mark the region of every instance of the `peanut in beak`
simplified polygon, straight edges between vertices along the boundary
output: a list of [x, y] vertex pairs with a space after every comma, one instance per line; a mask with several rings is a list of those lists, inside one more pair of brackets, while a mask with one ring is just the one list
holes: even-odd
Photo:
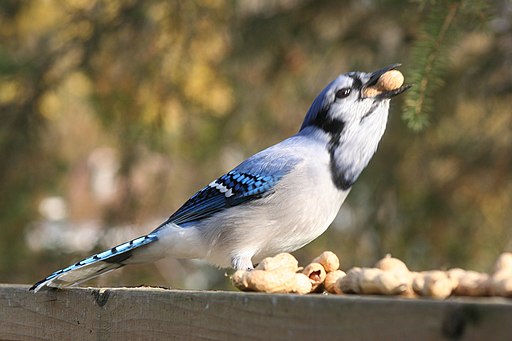
[[363, 93], [363, 97], [374, 97], [384, 92], [399, 89], [404, 83], [404, 76], [400, 71], [396, 70], [390, 70], [380, 76], [376, 84], [375, 85], [364, 88]]

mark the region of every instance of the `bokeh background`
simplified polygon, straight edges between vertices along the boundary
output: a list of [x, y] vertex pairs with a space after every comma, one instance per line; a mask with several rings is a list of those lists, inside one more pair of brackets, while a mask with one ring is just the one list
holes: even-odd
[[[331, 228], [321, 237], [295, 254], [304, 263], [328, 248], [342, 257], [342, 267], [370, 265], [387, 252], [399, 257], [415, 269], [461, 267], [487, 271], [499, 253], [512, 249], [512, 3], [506, 0], [468, 1], [200, 0], [175, 1], [57, 0], [26, 1], [6, 0], [0, 3], [0, 283], [31, 283], [83, 257], [152, 230], [198, 190], [252, 154], [295, 133], [315, 95], [339, 73], [354, 70], [369, 71], [400, 61], [407, 80], [416, 84], [407, 94], [393, 100], [389, 125], [378, 152], [354, 188]], [[96, 285], [160, 285], [178, 288], [230, 288], [225, 272], [196, 261], [161, 260], [153, 265], [127, 267], [89, 283]]]

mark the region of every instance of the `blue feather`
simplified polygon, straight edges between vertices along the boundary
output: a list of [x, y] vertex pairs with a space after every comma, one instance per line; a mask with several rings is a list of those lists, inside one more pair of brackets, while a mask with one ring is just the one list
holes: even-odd
[[274, 146], [254, 155], [243, 162], [231, 171], [212, 182], [194, 195], [166, 221], [158, 227], [155, 231], [170, 223], [174, 223], [183, 227], [188, 223], [194, 222], [211, 216], [228, 208], [262, 198], [272, 193], [276, 184], [303, 159], [299, 156], [292, 156], [285, 146], [292, 143], [293, 137], [282, 143]]
[[123, 261], [131, 257], [133, 250], [140, 247], [145, 246], [158, 240], [157, 236], [150, 234], [121, 244], [110, 249], [84, 259], [72, 265], [53, 273], [44, 279], [34, 284], [30, 289], [37, 291], [44, 285], [54, 282], [58, 284], [65, 281], [60, 278], [71, 272], [82, 271], [87, 274], [84, 278], [84, 280], [92, 278], [116, 268], [123, 266]]
[[214, 181], [195, 194], [162, 225], [164, 225], [171, 222], [180, 225], [206, 218], [229, 207], [235, 206], [251, 200], [257, 199], [269, 194], [282, 175], [276, 176], [264, 176], [254, 175], [250, 173], [233, 170]]

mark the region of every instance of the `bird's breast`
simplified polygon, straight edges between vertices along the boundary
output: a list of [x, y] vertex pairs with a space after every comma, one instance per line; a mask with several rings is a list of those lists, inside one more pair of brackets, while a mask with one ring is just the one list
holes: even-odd
[[248, 254], [253, 254], [253, 262], [257, 264], [263, 257], [272, 256], [281, 252], [291, 252], [309, 243], [323, 233], [333, 221], [347, 195], [348, 191], [338, 189], [333, 183], [330, 168], [330, 157], [325, 144], [317, 144], [293, 146], [286, 150], [295, 155], [300, 155], [301, 159], [289, 173], [283, 176], [267, 195], [259, 199], [230, 208], [213, 216], [198, 224], [197, 228], [203, 232], [210, 262], [223, 266], [230, 261], [230, 255], [243, 253]]

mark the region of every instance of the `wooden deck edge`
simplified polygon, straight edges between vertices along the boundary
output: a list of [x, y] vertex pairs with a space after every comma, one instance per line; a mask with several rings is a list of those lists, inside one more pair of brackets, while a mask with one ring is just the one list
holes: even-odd
[[153, 288], [78, 288], [33, 292], [28, 291], [29, 286], [23, 285], [0, 284], [0, 340], [159, 340], [163, 339], [204, 340], [317, 340], [325, 339], [374, 340], [512, 340], [512, 300], [496, 298], [454, 298], [442, 301], [423, 299], [407, 299], [394, 297], [314, 295], [299, 296], [217, 291], [184, 291]]

